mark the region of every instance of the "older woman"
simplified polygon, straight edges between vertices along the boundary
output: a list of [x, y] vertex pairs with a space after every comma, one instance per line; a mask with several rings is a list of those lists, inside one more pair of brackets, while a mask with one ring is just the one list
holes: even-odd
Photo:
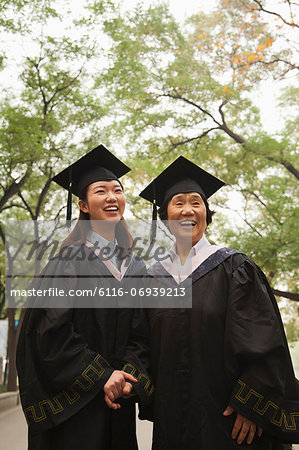
[[210, 244], [203, 234], [213, 217], [206, 199], [222, 186], [222, 182], [183, 157], [179, 158], [160, 174], [140, 195], [144, 198], [160, 206], [159, 215], [176, 239], [168, 258], [153, 265], [148, 273], [159, 284], [168, 284], [171, 275], [173, 285], [185, 287], [192, 281], [192, 308], [182, 307], [181, 300], [177, 308], [152, 308], [147, 311], [151, 337], [151, 364], [153, 381], [156, 385], [153, 412], [154, 425], [153, 450], [228, 450], [237, 448], [266, 450], [281, 448], [280, 442], [299, 442], [299, 392], [298, 383], [294, 376], [286, 339], [275, 299], [263, 273], [249, 258], [240, 252]]
[[[141, 404], [146, 404], [152, 389], [144, 368], [144, 358], [134, 346], [134, 337], [131, 332], [131, 325], [134, 318], [132, 309], [123, 309], [123, 297], [117, 293], [125, 288], [130, 278], [143, 273], [145, 264], [130, 251], [132, 240], [124, 221], [125, 197], [119, 178], [130, 170], [102, 146], [98, 146], [55, 177], [54, 181], [68, 190], [79, 197], [80, 217], [74, 229], [63, 243], [59, 254], [52, 258], [37, 280], [35, 287], [45, 293], [43, 298], [37, 297], [27, 310], [18, 343], [17, 362], [22, 404], [29, 427], [29, 450], [72, 450], [82, 448], [89, 450], [137, 450], [135, 427], [135, 399], [131, 398], [133, 389]], [[85, 296], [81, 293], [94, 292], [94, 297]], [[58, 291], [64, 296], [57, 296]]]

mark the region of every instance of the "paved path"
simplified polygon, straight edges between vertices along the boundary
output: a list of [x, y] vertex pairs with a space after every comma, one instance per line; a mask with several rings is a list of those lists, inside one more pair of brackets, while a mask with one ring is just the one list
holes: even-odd
[[[20, 406], [0, 413], [0, 446], [1, 450], [27, 450], [27, 425]], [[137, 420], [137, 432], [139, 444], [139, 450], [151, 450], [151, 442], [152, 426], [150, 422]]]
[[[0, 413], [0, 442], [1, 450], [26, 450], [27, 446], [27, 426], [20, 406]], [[137, 420], [137, 432], [139, 444], [139, 450], [151, 450], [151, 441], [152, 425], [147, 421], [141, 421]], [[294, 450], [299, 450], [299, 445], [294, 445]]]
[[0, 434], [1, 450], [26, 450], [27, 436], [27, 425], [20, 406], [15, 408], [9, 409], [0, 413]]

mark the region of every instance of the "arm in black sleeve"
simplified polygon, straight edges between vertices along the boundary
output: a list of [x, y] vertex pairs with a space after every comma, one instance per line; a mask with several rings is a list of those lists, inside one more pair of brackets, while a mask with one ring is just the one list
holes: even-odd
[[[32, 430], [40, 431], [58, 425], [74, 414], [88, 403], [99, 393], [114, 370], [103, 356], [91, 349], [80, 334], [76, 333], [72, 319], [73, 312], [72, 308], [50, 308], [48, 300], [37, 298], [36, 303], [32, 309], [27, 311], [18, 346], [18, 371], [22, 404], [28, 423]], [[53, 286], [67, 290], [75, 287], [77, 282], [75, 268], [71, 263], [67, 265], [51, 261], [48, 266], [37, 281], [36, 288], [45, 290]], [[53, 297], [53, 302], [57, 305], [59, 299]]]
[[231, 362], [227, 369], [228, 373], [238, 373], [232, 392], [230, 404], [234, 409], [260, 426], [270, 434], [286, 442], [299, 442], [299, 384], [295, 377], [284, 331], [276, 301], [264, 274], [253, 262], [246, 258], [235, 270], [232, 276], [226, 328], [226, 360]]
[[150, 359], [149, 348], [149, 329], [145, 310], [141, 308], [136, 308], [133, 313], [132, 321], [129, 340], [124, 357], [124, 365], [122, 370], [131, 374], [139, 381], [133, 384], [134, 389], [138, 397], [139, 406], [141, 411], [149, 405], [151, 401], [154, 388], [150, 376], [150, 368], [149, 363]]

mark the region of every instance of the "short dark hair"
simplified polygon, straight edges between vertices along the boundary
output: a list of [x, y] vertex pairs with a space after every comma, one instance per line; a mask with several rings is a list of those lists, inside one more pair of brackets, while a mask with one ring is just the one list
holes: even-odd
[[[166, 221], [168, 219], [167, 212], [167, 208], [172, 196], [171, 197], [165, 200], [161, 206], [158, 211], [159, 216], [162, 221]], [[207, 227], [212, 221], [212, 217], [215, 213], [214, 211], [210, 210], [207, 198], [202, 194], [200, 194], [205, 205], [206, 209], [206, 219]]]

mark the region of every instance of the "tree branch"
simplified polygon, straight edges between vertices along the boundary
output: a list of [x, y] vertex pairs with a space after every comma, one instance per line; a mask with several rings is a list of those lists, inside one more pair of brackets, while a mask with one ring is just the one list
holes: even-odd
[[183, 141], [175, 142], [172, 141], [171, 136], [170, 138], [171, 144], [171, 148], [168, 150], [160, 154], [162, 155], [167, 154], [171, 151], [175, 149], [177, 147], [193, 141], [195, 140], [199, 140], [206, 136], [207, 135], [212, 131], [215, 130], [220, 129], [220, 127], [213, 127], [205, 131], [200, 135], [195, 137], [184, 140]]
[[17, 182], [13, 181], [10, 185], [5, 191], [4, 194], [0, 200], [0, 211], [2, 211], [4, 206], [12, 196], [16, 194], [24, 184], [29, 176], [31, 171], [28, 167], [26, 172], [19, 182]]
[[227, 104], [227, 100], [224, 100], [220, 105], [218, 109], [222, 119], [223, 124], [226, 125], [223, 109], [223, 107]]
[[57, 88], [52, 96], [49, 100], [48, 102], [49, 104], [52, 103], [52, 105], [50, 109], [52, 112], [53, 107], [54, 107], [61, 101], [59, 100], [54, 103], [54, 100], [57, 95], [58, 94], [63, 91], [67, 89], [69, 89], [67, 93], [63, 96], [63, 98], [67, 97], [69, 93], [70, 93], [72, 89], [70, 88], [75, 82], [78, 79], [82, 72], [83, 68], [83, 66], [82, 66], [79, 71], [77, 75], [73, 78], [71, 79], [69, 83], [64, 86], [62, 86], [59, 88]]
[[23, 196], [21, 192], [18, 193], [18, 194], [24, 204], [32, 219], [33, 220], [37, 219], [36, 218], [36, 217], [33, 212], [32, 209]]
[[27, 210], [26, 209], [24, 205], [14, 204], [16, 203], [11, 203], [10, 205], [3, 207], [1, 211], [8, 210], [6, 209], [14, 208], [14, 207], [23, 209]]
[[0, 236], [2, 240], [4, 245], [5, 245], [5, 236], [3, 228], [1, 222], [0, 224]]
[[291, 62], [281, 58], [276, 58], [274, 59], [269, 61], [261, 60], [256, 60], [242, 64], [242, 63], [237, 66], [241, 68], [248, 66], [247, 65], [251, 66], [257, 64], [268, 65], [272, 65], [276, 63], [281, 63], [285, 64], [289, 67], [281, 74], [276, 78], [281, 78], [286, 75], [289, 71], [294, 70], [299, 70], [299, 66]]
[[[227, 125], [225, 119], [223, 108], [227, 102], [226, 100], [222, 102], [218, 109], [221, 116], [222, 122], [217, 121], [213, 115], [199, 105], [192, 101], [178, 94], [172, 94], [168, 93], [159, 95], [163, 97], [168, 97], [177, 100], [181, 100], [185, 102], [198, 109], [206, 115], [210, 117], [218, 126], [210, 129], [204, 135], [208, 134], [208, 132], [213, 130], [218, 129], [222, 130], [236, 142], [242, 145], [245, 151], [250, 151], [246, 146], [246, 140], [241, 136], [231, 130]], [[268, 160], [274, 162], [283, 166], [299, 180], [299, 173], [297, 169], [293, 165], [282, 158], [280, 159], [276, 159], [272, 157], [263, 155]], [[182, 143], [189, 142], [187, 140]], [[193, 140], [197, 138], [191, 138]]]
[[290, 163], [284, 159], [282, 157], [278, 162], [275, 158], [268, 156], [269, 157], [265, 157], [269, 160], [277, 163], [277, 162], [284, 166], [289, 172], [291, 172], [299, 181], [299, 171]]
[[256, 193], [248, 189], [240, 189], [239, 193], [240, 192], [243, 193], [247, 193], [251, 195], [256, 198], [257, 201], [269, 212], [272, 217], [278, 224], [282, 226], [282, 224], [279, 220], [273, 213], [271, 210]]
[[285, 298], [290, 299], [290, 300], [299, 302], [299, 294], [287, 292], [279, 290], [272, 288], [274, 295]]
[[263, 238], [263, 235], [259, 232], [257, 228], [254, 227], [251, 223], [246, 217], [246, 211], [244, 211], [244, 217], [241, 216], [237, 210], [237, 213], [239, 216], [251, 230], [255, 233], [261, 238]]
[[163, 94], [160, 96], [172, 98], [177, 100], [181, 100], [193, 106], [198, 109], [206, 115], [207, 115], [220, 127], [221, 127], [221, 123], [220, 123], [215, 119], [213, 115], [199, 105], [192, 101], [178, 94], [174, 95], [169, 93], [170, 94]]
[[40, 73], [39, 63], [41, 62], [41, 58], [37, 64], [35, 61], [28, 57], [29, 62], [31, 63], [36, 70], [37, 74], [38, 82], [38, 87], [41, 93], [44, 105], [43, 112], [44, 117], [46, 117], [47, 113], [48, 105], [49, 105], [49, 101], [46, 100], [46, 96], [42, 87], [42, 81]]
[[48, 179], [45, 184], [38, 199], [38, 200], [35, 212], [36, 212], [35, 216], [36, 218], [39, 216], [42, 203], [46, 195], [51, 183], [52, 177]]
[[289, 26], [294, 27], [299, 27], [299, 25], [294, 23], [295, 22], [290, 22], [285, 19], [278, 13], [277, 12], [268, 10], [264, 8], [260, 0], [253, 0], [259, 7], [260, 11], [262, 11], [268, 14], [273, 15], [277, 17], [282, 20], [282, 22]]
[[220, 126], [221, 129], [236, 142], [242, 145], [246, 144], [245, 143], [245, 139], [239, 135], [235, 133], [224, 123], [224, 124]]
[[263, 236], [258, 230], [258, 229], [253, 226], [251, 222], [249, 222], [246, 218], [241, 215], [239, 211], [226, 205], [224, 207], [223, 203], [220, 203], [216, 201], [213, 203], [221, 209], [227, 210], [235, 212], [246, 225], [255, 233], [260, 237], [263, 238]]

